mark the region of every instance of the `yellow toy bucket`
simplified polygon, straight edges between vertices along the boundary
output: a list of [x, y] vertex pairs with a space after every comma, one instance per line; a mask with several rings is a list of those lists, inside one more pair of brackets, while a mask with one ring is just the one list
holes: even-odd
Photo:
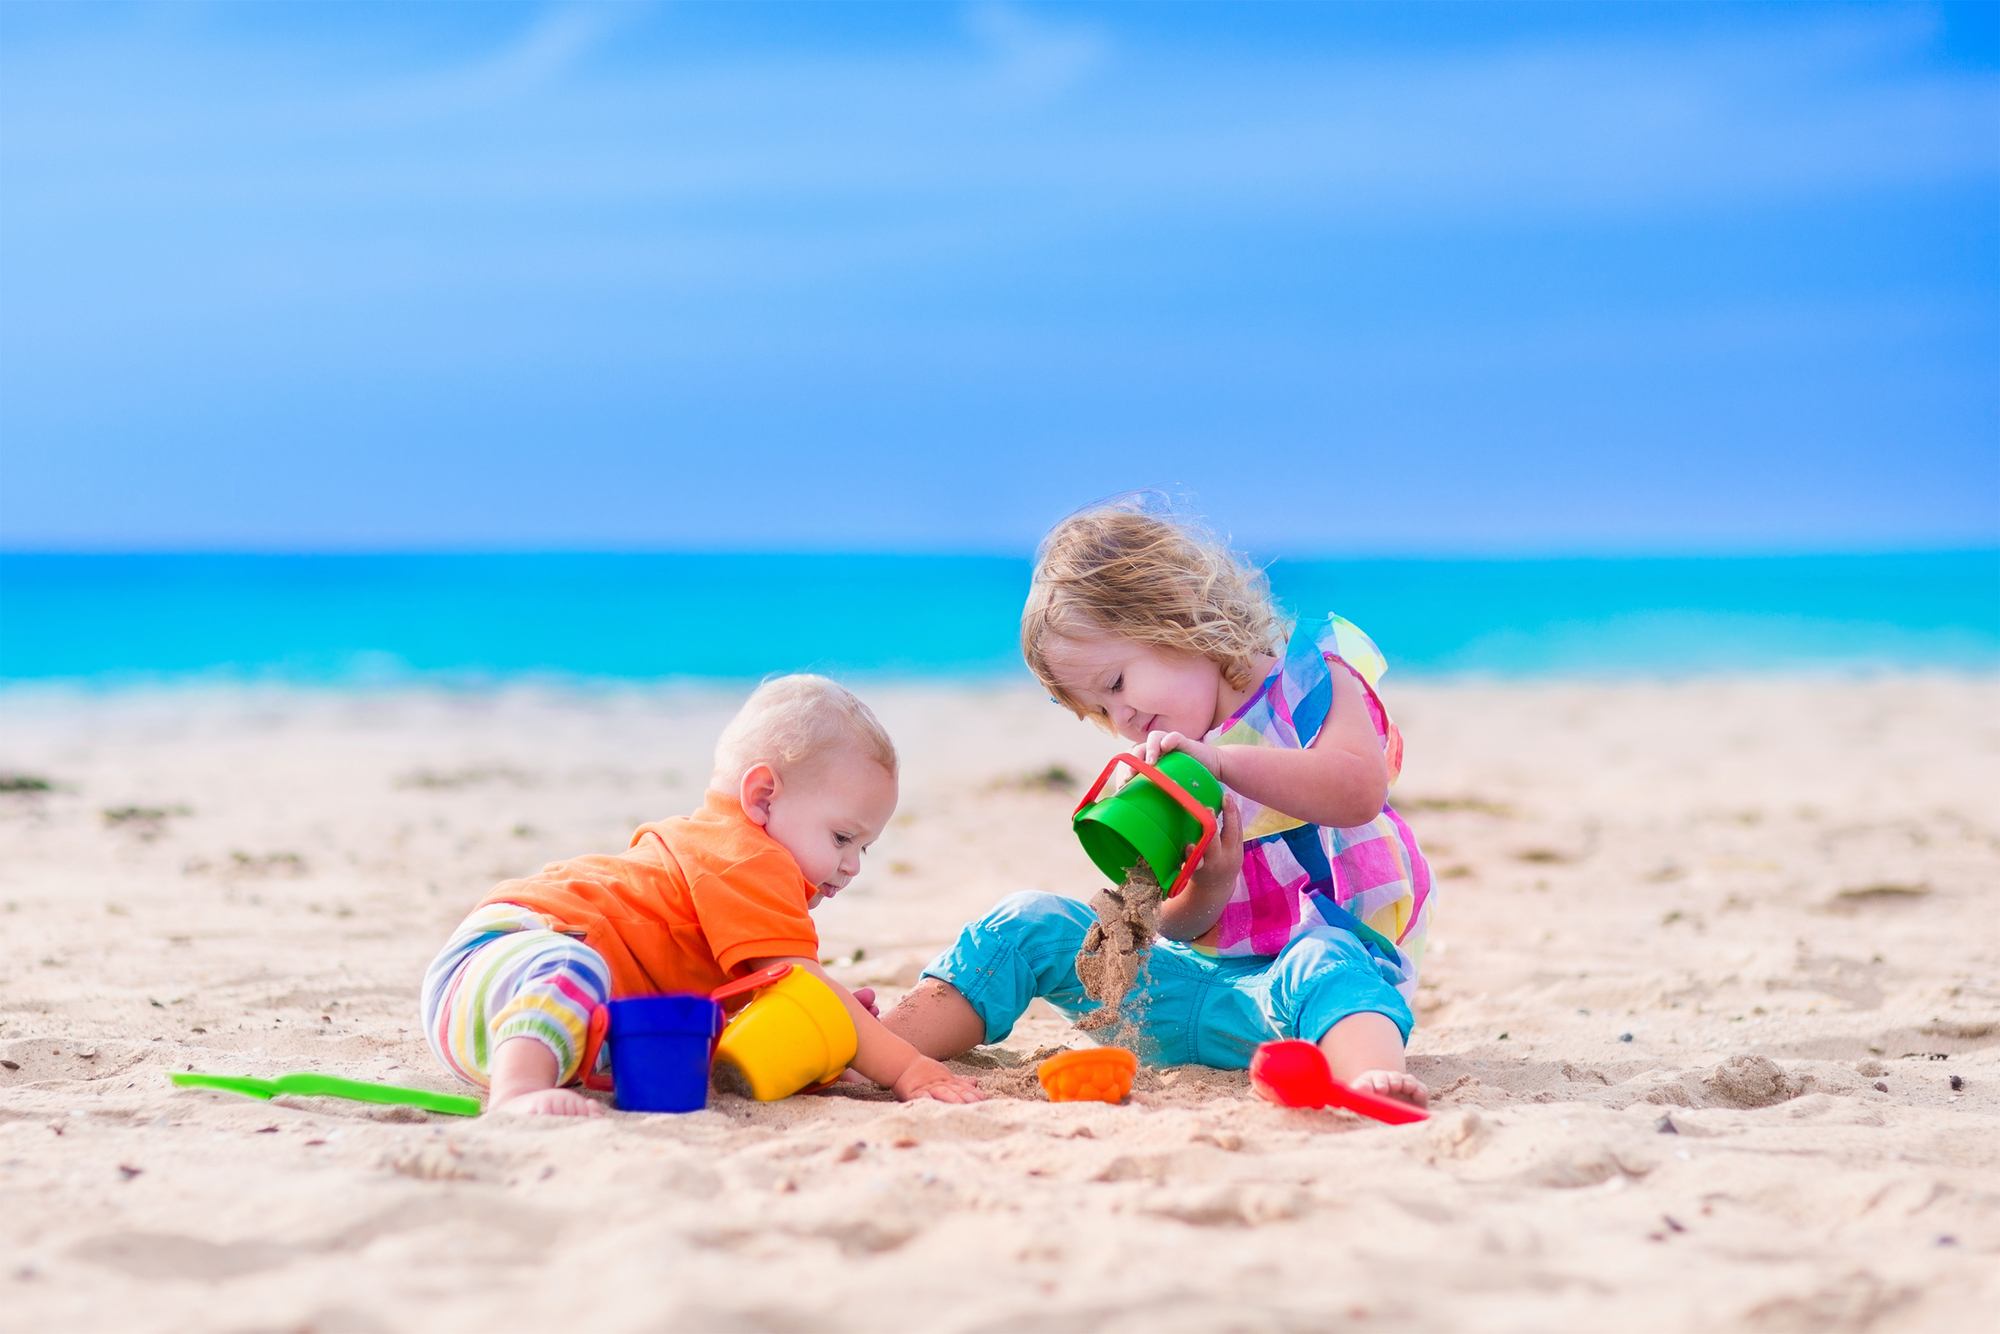
[[764, 988], [725, 1025], [716, 1046], [715, 1069], [759, 1101], [780, 1100], [808, 1087], [834, 1079], [849, 1065], [857, 1050], [857, 1033], [841, 999], [821, 979], [802, 969], [792, 968]]

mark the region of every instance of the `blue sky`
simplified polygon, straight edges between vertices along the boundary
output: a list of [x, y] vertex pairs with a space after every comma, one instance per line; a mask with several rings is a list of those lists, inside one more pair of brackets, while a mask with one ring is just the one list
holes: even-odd
[[56, 549], [771, 548], [1019, 550], [1075, 504], [1131, 486], [1182, 491], [1242, 542], [1269, 554], [1891, 548], [2000, 542], [2000, 6], [1306, 5], [265, 5], [0, 4], [0, 546]]

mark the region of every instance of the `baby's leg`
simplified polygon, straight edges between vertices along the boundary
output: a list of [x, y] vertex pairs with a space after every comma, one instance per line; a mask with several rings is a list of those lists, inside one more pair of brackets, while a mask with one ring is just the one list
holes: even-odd
[[609, 972], [602, 958], [579, 940], [549, 929], [539, 915], [511, 905], [493, 905], [474, 912], [447, 947], [427, 977], [423, 1008], [426, 1034], [439, 1058], [465, 1080], [490, 1087], [488, 1110], [577, 1115], [601, 1114], [600, 1104], [563, 1086], [580, 1077], [590, 1013], [609, 998]]
[[574, 1089], [562, 1086], [563, 1074], [554, 1051], [544, 1042], [532, 1036], [520, 1036], [501, 1041], [495, 1049], [487, 1111], [527, 1115], [598, 1116], [605, 1114], [602, 1105]]
[[1097, 1007], [1083, 991], [1073, 963], [1094, 916], [1085, 904], [1057, 895], [1031, 892], [1011, 895], [982, 918], [964, 928], [956, 942], [926, 969], [922, 981], [883, 1018], [884, 1025], [927, 1055], [941, 1060], [961, 1054], [975, 1045], [1004, 1041], [1032, 999], [1043, 996], [1069, 1012], [1086, 1012]]

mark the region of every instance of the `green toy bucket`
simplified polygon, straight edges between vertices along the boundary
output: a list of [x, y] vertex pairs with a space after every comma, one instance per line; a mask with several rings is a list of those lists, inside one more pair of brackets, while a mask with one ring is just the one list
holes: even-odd
[[[1072, 826], [1092, 862], [1116, 884], [1123, 882], [1135, 863], [1143, 860], [1169, 899], [1182, 890], [1216, 832], [1216, 815], [1222, 808], [1223, 790], [1218, 780], [1198, 761], [1183, 752], [1169, 752], [1154, 767], [1131, 755], [1120, 755], [1109, 762], [1073, 813]], [[1135, 776], [1115, 793], [1100, 800], [1098, 795], [1121, 763], [1135, 769]]]

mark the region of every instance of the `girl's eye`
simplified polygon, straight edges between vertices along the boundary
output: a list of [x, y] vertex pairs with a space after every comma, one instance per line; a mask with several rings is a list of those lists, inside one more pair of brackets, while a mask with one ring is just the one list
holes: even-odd
[[1109, 693], [1117, 693], [1122, 687], [1123, 678], [1121, 674], [1112, 681], [1109, 687]]

